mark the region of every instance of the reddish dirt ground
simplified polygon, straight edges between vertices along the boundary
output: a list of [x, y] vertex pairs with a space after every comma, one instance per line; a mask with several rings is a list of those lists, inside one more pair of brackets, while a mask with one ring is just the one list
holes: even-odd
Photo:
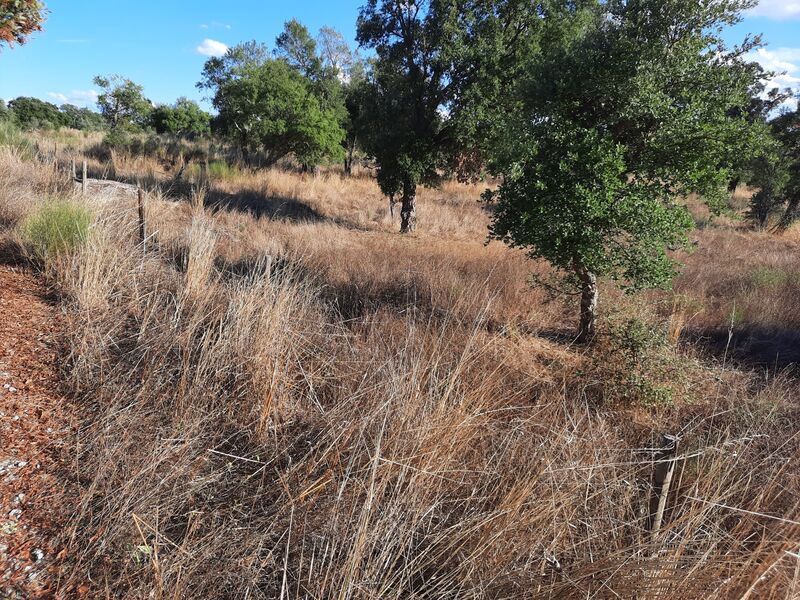
[[65, 444], [73, 438], [74, 424], [69, 405], [55, 390], [59, 389], [57, 331], [59, 319], [57, 308], [46, 300], [46, 290], [33, 275], [19, 268], [0, 265], [0, 598], [56, 598], [59, 556], [63, 554], [55, 542], [58, 530], [68, 519], [69, 494], [63, 489], [70, 469], [65, 460]]

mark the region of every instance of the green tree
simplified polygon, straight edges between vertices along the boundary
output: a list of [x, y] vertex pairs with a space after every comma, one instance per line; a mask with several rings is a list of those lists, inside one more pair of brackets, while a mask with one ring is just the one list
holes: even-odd
[[49, 129], [61, 127], [65, 124], [65, 120], [63, 116], [56, 105], [31, 97], [19, 97], [9, 102], [9, 108], [15, 122], [21, 127], [25, 129]]
[[[342, 68], [347, 61], [344, 57], [349, 50], [343, 36], [331, 28], [323, 28], [318, 37], [321, 43], [319, 47], [307, 28], [294, 18], [284, 24], [284, 29], [276, 39], [275, 55], [306, 80], [310, 90], [318, 100], [321, 108], [331, 113], [343, 128], [347, 123], [347, 110], [345, 104], [344, 81], [348, 74]], [[309, 165], [303, 164], [304, 169], [308, 169]]]
[[277, 57], [282, 60], [293, 69], [310, 79], [316, 79], [320, 77], [323, 68], [322, 61], [317, 52], [316, 42], [305, 26], [296, 19], [292, 19], [284, 24], [284, 29], [276, 39], [276, 48], [274, 52]]
[[778, 174], [779, 179], [776, 185], [774, 180], [769, 180], [773, 187], [777, 187], [780, 191], [780, 196], [786, 205], [784, 212], [778, 224], [778, 231], [785, 231], [797, 217], [798, 209], [800, 205], [800, 105], [793, 111], [787, 111], [773, 120], [770, 124], [773, 134], [779, 145], [779, 153], [782, 169]]
[[98, 76], [93, 80], [95, 84], [104, 90], [99, 96], [97, 102], [102, 115], [112, 130], [121, 129], [125, 130], [142, 128], [147, 125], [149, 116], [152, 110], [152, 103], [143, 96], [143, 87], [124, 77], [117, 75], [113, 75], [108, 77]]
[[743, 156], [753, 156], [764, 140], [763, 129], [743, 114], [760, 69], [744, 59], [759, 41], [747, 40], [740, 47], [727, 48], [720, 35], [725, 26], [738, 22], [740, 11], [752, 3], [738, 0], [613, 0], [604, 4], [574, 44], [545, 49], [542, 57], [531, 67], [520, 89], [521, 106], [503, 125], [508, 134], [494, 156], [493, 171], [502, 177], [498, 189], [485, 195], [495, 204], [490, 234], [514, 247], [525, 248], [533, 258], [544, 258], [560, 270], [570, 273], [582, 296], [578, 341], [588, 341], [596, 334], [597, 278], [606, 275], [631, 290], [668, 284], [677, 269], [667, 250], [685, 244], [693, 219], [677, 198], [695, 192], [717, 211], [726, 202], [730, 168]]
[[197, 103], [186, 98], [179, 98], [172, 106], [166, 105], [160, 105], [154, 108], [151, 114], [151, 124], [158, 134], [167, 134], [178, 137], [191, 138], [208, 135], [210, 131], [211, 115], [201, 109]]
[[[401, 232], [413, 231], [416, 221], [416, 191], [418, 185], [437, 185], [456, 163], [462, 177], [481, 171], [487, 149], [494, 145], [499, 117], [509, 110], [509, 90], [524, 65], [538, 49], [543, 32], [549, 28], [550, 14], [561, 7], [581, 7], [587, 0], [546, 0], [532, 3], [528, 0], [420, 0], [409, 2], [394, 0], [370, 0], [360, 11], [356, 36], [361, 45], [375, 50], [376, 58], [362, 115], [368, 124], [363, 143], [378, 164], [378, 182], [383, 192], [390, 197], [402, 195]], [[469, 155], [478, 159], [471, 161], [462, 160]]]
[[102, 130], [105, 126], [105, 121], [102, 115], [87, 108], [82, 108], [69, 104], [62, 104], [59, 108], [65, 126], [75, 129], [89, 131], [95, 131]]
[[239, 73], [247, 66], [261, 66], [271, 58], [266, 46], [255, 41], [249, 41], [230, 48], [223, 57], [213, 57], [207, 60], [202, 71], [201, 80], [197, 84], [197, 88], [209, 94], [208, 98], [218, 110], [217, 104], [220, 100], [219, 91], [223, 85], [239, 77]]
[[262, 151], [269, 165], [292, 153], [302, 164], [316, 164], [324, 158], [340, 159], [342, 155], [341, 142], [344, 134], [334, 113], [323, 109], [304, 78], [281, 60], [267, 60], [261, 64], [249, 63], [232, 68], [229, 78], [219, 85], [214, 96], [214, 104], [219, 112], [218, 120], [222, 130], [246, 152]]
[[4, 100], [0, 98], [0, 121], [10, 120], [11, 114]]
[[397, 0], [369, 0], [359, 14], [357, 25], [357, 39], [362, 46], [376, 50], [376, 59], [364, 110], [370, 133], [364, 140], [365, 147], [378, 163], [378, 183], [383, 193], [392, 198], [401, 194], [401, 232], [413, 232], [416, 226], [416, 193], [419, 184], [436, 185], [440, 179], [440, 170], [445, 167], [442, 149], [448, 142], [444, 109], [450, 101], [449, 82], [452, 78], [451, 64], [444, 50], [457, 44], [457, 8], [455, 2], [432, 0], [401, 2]]
[[26, 43], [28, 36], [33, 33], [41, 30], [41, 26], [46, 17], [47, 11], [43, 2], [36, 0], [0, 0], [0, 44], [5, 43], [11, 46], [15, 43], [22, 44]]

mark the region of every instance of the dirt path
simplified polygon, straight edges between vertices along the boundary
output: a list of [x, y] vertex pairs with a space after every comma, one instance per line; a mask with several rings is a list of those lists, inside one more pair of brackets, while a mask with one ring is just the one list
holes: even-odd
[[57, 348], [54, 334], [58, 324], [58, 310], [46, 301], [44, 288], [33, 275], [17, 268], [0, 265], [0, 598], [53, 598], [57, 577], [57, 565], [60, 548], [53, 543], [58, 528], [64, 525], [68, 517], [68, 495], [63, 488], [69, 468], [63, 461], [63, 446], [71, 437], [74, 425], [69, 406], [58, 393]]

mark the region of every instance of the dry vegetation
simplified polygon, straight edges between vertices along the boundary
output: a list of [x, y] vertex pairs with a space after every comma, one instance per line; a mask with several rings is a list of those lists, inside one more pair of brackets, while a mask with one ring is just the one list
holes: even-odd
[[[75, 251], [50, 257], [42, 272], [60, 297], [66, 317], [64, 379], [86, 414], [71, 456], [81, 491], [63, 539], [71, 551], [60, 582], [66, 594], [88, 584], [96, 596], [171, 598], [792, 598], [800, 594], [800, 498], [797, 382], [790, 358], [800, 339], [798, 241], [749, 231], [734, 219], [707, 223], [674, 291], [629, 298], [607, 290], [603, 339], [590, 351], [569, 344], [574, 302], [526, 285], [531, 273], [547, 274], [546, 268], [496, 243], [484, 245], [487, 220], [475, 189], [452, 184], [420, 194], [420, 233], [402, 237], [368, 174], [346, 180], [332, 171], [316, 179], [281, 170], [228, 173], [190, 200], [168, 184], [172, 174], [156, 160], [115, 156], [112, 167], [93, 161], [92, 170], [161, 185], [149, 198], [150, 251], [138, 244], [135, 200], [128, 198], [89, 198], [95, 217], [88, 241]], [[0, 147], [0, 211], [8, 260], [25, 252], [19, 224], [50, 196], [80, 199], [62, 174]], [[662, 433], [681, 435], [678, 466], [660, 532], [648, 530], [651, 478]]]

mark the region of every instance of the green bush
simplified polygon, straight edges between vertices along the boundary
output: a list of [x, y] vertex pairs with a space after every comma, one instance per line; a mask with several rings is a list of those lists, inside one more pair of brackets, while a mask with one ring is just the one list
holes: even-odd
[[6, 146], [11, 147], [19, 151], [28, 153], [32, 152], [32, 146], [21, 130], [10, 120], [0, 120], [0, 146]]
[[26, 219], [22, 228], [23, 237], [30, 247], [34, 258], [42, 262], [50, 260], [66, 252], [72, 251], [87, 239], [92, 216], [87, 207], [69, 201], [59, 200], [54, 200], [49, 202]]
[[212, 178], [221, 179], [228, 179], [235, 176], [240, 172], [234, 167], [230, 166], [227, 162], [220, 160], [216, 160], [208, 163], [208, 176]]

